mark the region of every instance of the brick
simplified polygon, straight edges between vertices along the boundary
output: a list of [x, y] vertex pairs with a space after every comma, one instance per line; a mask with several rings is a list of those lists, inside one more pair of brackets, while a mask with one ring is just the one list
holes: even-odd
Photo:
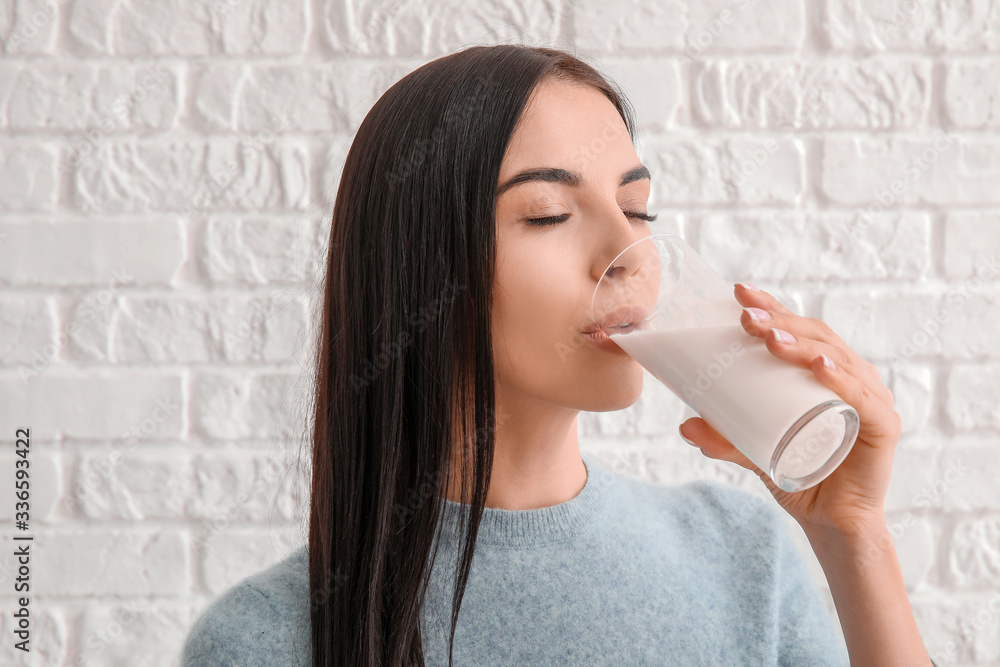
[[48, 371], [43, 367], [25, 383], [18, 373], [7, 372], [0, 375], [0, 403], [6, 407], [0, 414], [0, 432], [10, 434], [25, 424], [32, 424], [32, 437], [40, 439], [69, 438], [92, 439], [118, 439], [123, 443], [177, 437], [182, 434], [184, 427], [181, 377], [171, 373], [157, 374], [146, 371], [121, 371], [111, 375], [96, 374], [92, 371], [72, 373]]
[[792, 204], [798, 200], [805, 188], [803, 148], [798, 141], [783, 139], [747, 139], [739, 138], [690, 141], [651, 136], [646, 145], [644, 161], [653, 174], [652, 189], [659, 205], [700, 205], [734, 203], [753, 204]]
[[695, 58], [703, 54], [732, 50], [749, 51], [768, 50], [795, 51], [803, 44], [806, 28], [803, 3], [792, 0], [711, 0], [695, 3], [676, 1], [652, 3], [631, 0], [624, 4], [612, 5], [595, 0], [585, 0], [574, 5], [575, 46], [580, 50], [592, 54], [613, 54], [652, 50], [682, 52], [686, 58]]
[[[60, 463], [60, 455], [51, 451], [47, 443], [36, 442], [32, 439], [26, 459], [16, 454], [13, 445], [6, 446], [0, 454], [0, 469], [6, 471], [0, 478], [0, 494], [12, 501], [0, 506], [0, 520], [8, 521], [12, 524], [15, 518], [16, 470], [27, 469], [29, 488], [29, 525], [34, 526], [38, 522], [46, 523], [53, 521], [56, 504], [60, 498], [62, 485]], [[16, 461], [21, 461], [21, 465], [17, 466]], [[29, 464], [24, 465], [25, 459]]]
[[949, 286], [948, 293], [941, 303], [948, 314], [947, 320], [941, 326], [942, 349], [947, 358], [958, 361], [1000, 355], [1000, 351], [996, 346], [996, 333], [1000, 328], [1000, 290], [994, 285], [984, 287], [985, 283], [972, 278], [969, 282]]
[[1000, 270], [994, 271], [993, 259], [1000, 257], [1000, 213], [956, 211], [948, 214], [944, 226], [944, 241], [943, 258], [945, 274], [951, 278], [971, 278], [978, 276], [984, 280], [1000, 281]]
[[189, 628], [197, 617], [189, 606], [178, 606], [132, 598], [111, 604], [91, 604], [80, 611], [80, 649], [76, 665], [103, 665], [107, 667], [128, 667], [136, 664], [136, 655], [176, 656], [184, 642]]
[[88, 453], [81, 456], [71, 505], [78, 505], [87, 518], [100, 521], [112, 519], [142, 520], [151, 519], [180, 519], [185, 517], [185, 506], [192, 496], [194, 484], [190, 458], [176, 452], [151, 454], [137, 447], [126, 446], [107, 451]]
[[175, 124], [179, 111], [178, 72], [157, 62], [149, 66], [115, 65], [107, 66], [59, 62], [20, 68], [13, 82], [6, 105], [8, 124], [12, 129], [49, 129], [78, 131], [89, 136], [134, 130], [169, 129]]
[[600, 66], [613, 80], [623, 88], [634, 108], [637, 127], [650, 131], [657, 131], [675, 126], [684, 120], [678, 116], [684, 112], [686, 95], [681, 77], [681, 63], [680, 59], [648, 56], [606, 57], [600, 59]]
[[559, 36], [558, 4], [552, 0], [506, 0], [502, 2], [448, 0], [437, 5], [430, 12], [427, 5], [409, 3], [402, 0], [353, 0], [349, 2], [325, 2], [324, 33], [328, 43], [335, 53], [354, 56], [372, 56], [379, 55], [436, 57], [474, 44], [481, 45], [504, 43], [550, 44], [555, 42]]
[[4, 607], [8, 610], [0, 619], [0, 633], [10, 639], [0, 645], [0, 663], [13, 667], [38, 667], [50, 665], [61, 665], [68, 654], [72, 631], [71, 622], [65, 610], [39, 602], [36, 596], [29, 601], [30, 624], [30, 652], [26, 653], [14, 647], [14, 643], [19, 640], [13, 633], [15, 628], [13, 614], [15, 610], [13, 594], [10, 601], [4, 600]]
[[949, 64], [945, 80], [944, 101], [948, 116], [956, 127], [971, 128], [1000, 128], [1000, 61], [990, 60], [986, 61], [960, 61]]
[[84, 157], [68, 174], [73, 192], [72, 205], [76, 210], [87, 213], [119, 213], [155, 211], [179, 212], [187, 219], [220, 210], [280, 210], [299, 209], [307, 204], [309, 192], [309, 158], [306, 146], [298, 142], [276, 139], [273, 132], [263, 132], [244, 139], [218, 139], [207, 142], [181, 142], [170, 144], [103, 140], [92, 155]]
[[184, 229], [177, 219], [151, 220], [110, 220], [94, 219], [75, 221], [41, 221], [26, 223], [0, 223], [0, 235], [5, 235], [10, 243], [0, 243], [0, 285], [29, 286], [98, 286], [117, 294], [125, 287], [156, 284], [169, 284], [182, 265], [186, 255]]
[[284, 361], [301, 353], [301, 337], [307, 324], [305, 305], [295, 290], [275, 290], [268, 294], [256, 295], [210, 296], [123, 297], [106, 333], [109, 338], [108, 347], [112, 349], [112, 358], [118, 363], [160, 363]]
[[302, 53], [309, 40], [309, 11], [305, 0], [257, 0], [253, 2], [226, 0], [209, 4], [189, 3], [178, 0], [159, 2], [152, 0], [126, 0], [120, 3], [101, 0], [74, 7], [69, 19], [69, 33], [78, 47], [98, 54], [187, 56], [210, 55], [285, 55]]
[[941, 336], [928, 336], [920, 325], [933, 317], [937, 294], [911, 289], [897, 292], [859, 293], [839, 290], [824, 297], [821, 317], [861, 356], [870, 362], [887, 361], [894, 366], [941, 354]]
[[[272, 441], [277, 437], [300, 437], [301, 415], [292, 415], [295, 398], [289, 395], [289, 378], [284, 374], [270, 374], [246, 372], [211, 373], [205, 372], [194, 375], [192, 383], [192, 427], [209, 437], [225, 440], [247, 438], [256, 438]], [[301, 380], [295, 388], [296, 392], [305, 391]]]
[[942, 0], [902, 0], [890, 3], [868, 2], [861, 0], [837, 0], [826, 4], [825, 28], [832, 48], [838, 51], [935, 50], [954, 51], [995, 51], [1000, 45], [1000, 19], [991, 0], [971, 0], [958, 4]]
[[962, 445], [951, 442], [947, 445], [939, 465], [941, 470], [940, 477], [943, 481], [955, 480], [941, 496], [943, 510], [948, 512], [959, 513], [974, 513], [1000, 510], [1000, 494], [996, 494], [996, 479], [989, 471], [996, 470], [1000, 462], [1000, 449], [993, 443], [977, 446]]
[[902, 59], [871, 59], [862, 61], [838, 59], [804, 61], [800, 59], [713, 59], [698, 67], [694, 76], [692, 105], [697, 119], [710, 126], [732, 128], [771, 129], [786, 132], [807, 129], [901, 129], [918, 127], [923, 123], [930, 104], [930, 62]]
[[195, 543], [210, 541], [211, 537], [227, 529], [234, 523], [249, 522], [291, 521], [308, 503], [308, 474], [296, 452], [279, 449], [265, 451], [242, 452], [235, 454], [224, 453], [200, 455], [193, 460], [195, 487], [186, 504], [186, 512], [190, 517], [207, 520], [194, 538]]
[[992, 664], [1000, 658], [1000, 594], [995, 591], [976, 591], [965, 593], [954, 593], [945, 597], [940, 594], [916, 594], [911, 599], [911, 604], [920, 633], [930, 656], [938, 665], [961, 664]]
[[979, 587], [986, 589], [1000, 589], [1000, 553], [995, 546], [1000, 543], [1000, 518], [988, 517], [989, 518], [961, 520], [955, 527], [949, 550], [948, 571], [950, 581], [953, 585], [964, 588]]
[[[320, 274], [324, 271], [329, 239], [329, 221], [320, 222], [319, 215], [326, 217], [325, 207], [321, 210], [312, 208], [307, 214], [291, 218], [277, 216], [273, 218], [210, 218], [205, 227], [204, 238], [199, 245], [207, 276], [216, 284], [247, 284], [262, 285], [280, 281], [298, 283]], [[283, 288], [290, 296], [300, 291], [301, 287]]]
[[764, 213], [749, 211], [745, 213], [719, 213], [702, 217], [698, 223], [701, 241], [699, 252], [720, 274], [740, 280], [839, 280], [846, 281], [917, 278], [926, 274], [930, 268], [931, 226], [929, 217], [922, 213], [894, 213], [883, 216], [862, 235], [853, 236], [854, 217], [846, 212]]
[[980, 364], [954, 366], [948, 374], [946, 382], [946, 394], [945, 405], [949, 421], [954, 428], [961, 431], [968, 431], [979, 429], [997, 430], [1000, 426], [1000, 409], [995, 398], [1000, 392], [1000, 370], [995, 366]]
[[[49, 299], [29, 295], [0, 297], [0, 342], [0, 365], [9, 366], [28, 364], [32, 361], [30, 351], [39, 341], [50, 341], [55, 338], [56, 324], [55, 312]], [[0, 254], [2, 254], [2, 245], [0, 245]], [[5, 226], [0, 225], [0, 231]]]
[[59, 14], [67, 11], [67, 7], [58, 3], [50, 3], [37, 0], [13, 0], [6, 4], [0, 23], [0, 50], [7, 54], [30, 54], [53, 53], [57, 42]]
[[202, 570], [205, 576], [205, 585], [212, 594], [219, 595], [246, 577], [258, 572], [283, 559], [302, 544], [302, 536], [296, 535], [294, 529], [259, 530], [234, 529], [219, 534], [206, 546]]
[[33, 575], [38, 589], [65, 597], [118, 596], [185, 596], [190, 590], [188, 544], [185, 535], [179, 531], [163, 527], [153, 530], [137, 530], [131, 527], [128, 531], [110, 530], [88, 532], [63, 529], [57, 533], [36, 536], [36, 544], [45, 544], [34, 554]]
[[248, 75], [249, 69], [244, 63], [237, 62], [191, 64], [188, 73], [188, 85], [192, 100], [193, 122], [205, 129], [215, 131], [230, 131], [236, 129], [237, 102], [240, 89]]
[[[5, 213], [21, 212], [50, 211], [55, 209], [57, 198], [57, 185], [56, 152], [53, 147], [40, 141], [22, 142], [13, 142], [5, 141], [0, 143], [0, 198], [4, 203]], [[10, 252], [9, 246], [6, 254]]]
[[997, 172], [1000, 168], [1000, 143], [988, 138], [980, 139], [964, 138], [932, 132], [928, 138], [833, 138], [825, 141], [822, 158], [820, 184], [823, 193], [835, 204], [858, 206], [857, 215], [874, 217], [885, 208], [916, 205], [955, 205], [992, 204], [1000, 202], [1000, 189], [995, 187]]
[[936, 403], [934, 375], [931, 369], [910, 364], [901, 365], [893, 370], [890, 388], [894, 399], [894, 408], [902, 417], [902, 432], [907, 435], [921, 433], [928, 429], [933, 419], [936, 409]]

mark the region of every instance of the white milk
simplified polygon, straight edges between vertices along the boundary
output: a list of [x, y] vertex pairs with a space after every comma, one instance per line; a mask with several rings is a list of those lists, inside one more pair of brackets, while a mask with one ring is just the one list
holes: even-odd
[[[839, 396], [820, 382], [810, 370], [772, 356], [762, 339], [749, 335], [740, 324], [658, 331], [638, 331], [609, 337], [738, 448], [765, 473], [769, 473], [773, 453], [788, 430], [811, 409], [826, 402], [841, 400]], [[798, 478], [814, 472], [842, 445], [845, 431], [844, 417], [835, 411], [829, 410], [812, 420], [783, 452], [781, 470], [785, 477]]]

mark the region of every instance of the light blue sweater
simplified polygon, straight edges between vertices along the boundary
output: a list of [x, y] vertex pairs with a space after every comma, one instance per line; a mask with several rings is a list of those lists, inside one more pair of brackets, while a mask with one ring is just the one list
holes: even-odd
[[[569, 501], [542, 509], [516, 511], [486, 508], [454, 641], [455, 666], [566, 665], [847, 666], [847, 649], [789, 532], [781, 508], [773, 501], [711, 480], [666, 487], [617, 474], [585, 453], [582, 457], [589, 473], [584, 489]], [[310, 665], [308, 568], [305, 547], [300, 547], [283, 561], [238, 583], [209, 605], [194, 624], [183, 648], [182, 664], [203, 666]], [[455, 527], [460, 505], [446, 500], [440, 549], [420, 621], [427, 666], [446, 665], [454, 565], [458, 554]]]

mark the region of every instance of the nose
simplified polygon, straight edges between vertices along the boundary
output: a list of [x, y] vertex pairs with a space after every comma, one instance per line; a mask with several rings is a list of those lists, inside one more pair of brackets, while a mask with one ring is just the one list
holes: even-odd
[[647, 238], [647, 234], [639, 234], [634, 230], [630, 230], [626, 235], [618, 234], [614, 235], [614, 239], [606, 242], [604, 251], [596, 261], [595, 268], [595, 274], [598, 281], [603, 280], [607, 282], [620, 282], [635, 276], [648, 262], [648, 251], [644, 246], [650, 244], [636, 244], [640, 239]]

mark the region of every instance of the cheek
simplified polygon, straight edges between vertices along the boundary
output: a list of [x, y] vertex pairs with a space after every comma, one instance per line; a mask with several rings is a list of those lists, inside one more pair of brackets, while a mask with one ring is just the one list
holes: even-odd
[[551, 373], [555, 365], [562, 366], [558, 346], [571, 344], [574, 335], [583, 324], [581, 295], [573, 289], [574, 279], [569, 271], [556, 260], [543, 254], [529, 256], [525, 254], [516, 259], [508, 253], [502, 264], [498, 265], [493, 307], [494, 344], [500, 365], [505, 365], [522, 374]]

